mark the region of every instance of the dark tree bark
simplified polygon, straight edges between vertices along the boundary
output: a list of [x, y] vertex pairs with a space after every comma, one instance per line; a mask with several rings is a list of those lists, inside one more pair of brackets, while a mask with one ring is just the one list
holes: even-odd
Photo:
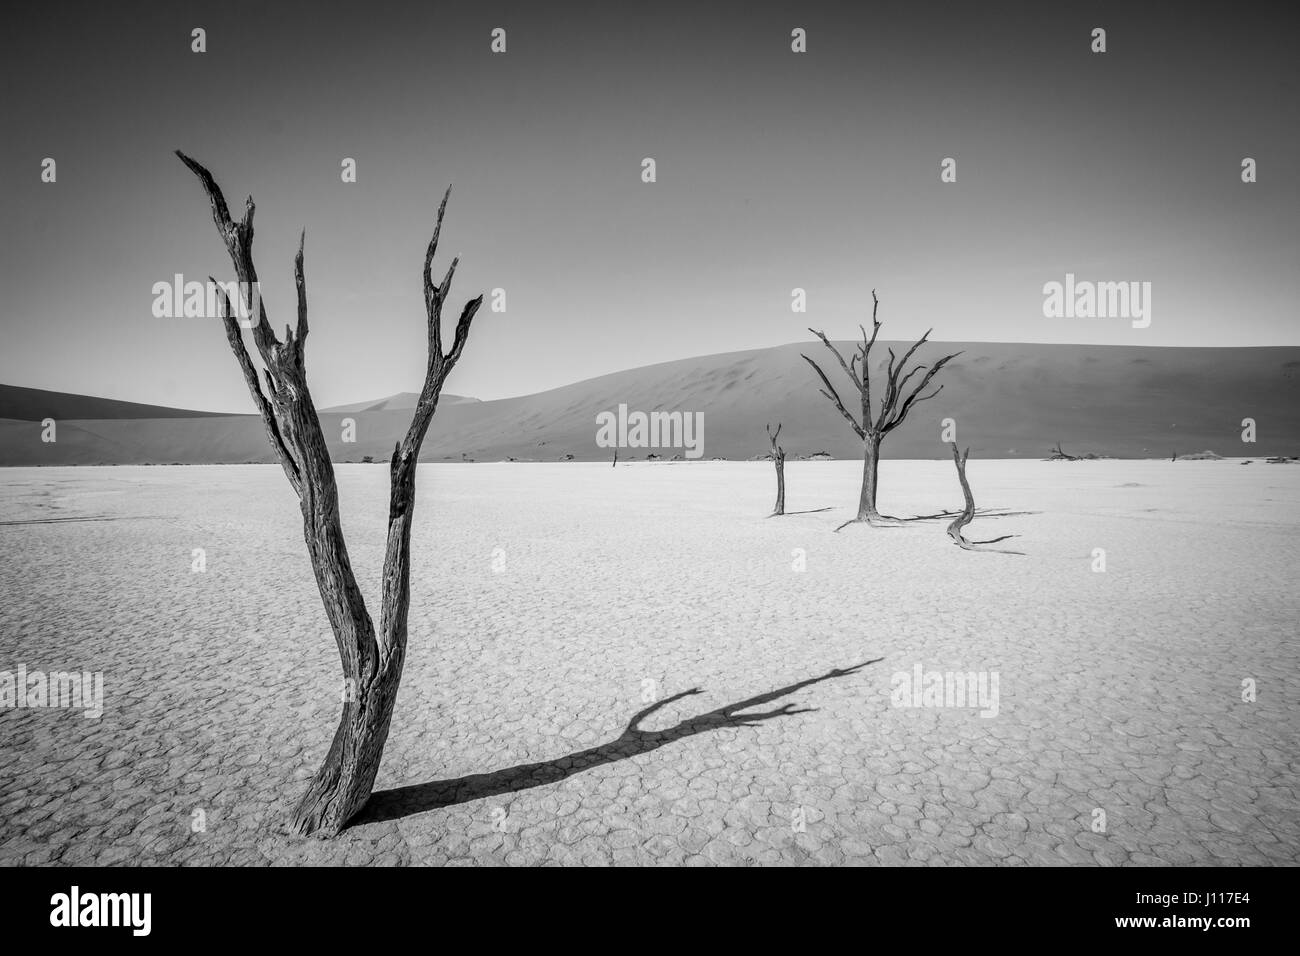
[[[806, 355], [802, 356], [814, 369], [824, 386], [821, 392], [839, 411], [863, 442], [864, 468], [857, 521], [873, 524], [895, 524], [898, 520], [880, 515], [876, 506], [880, 446], [885, 436], [898, 427], [916, 404], [934, 397], [942, 390], [942, 384], [927, 394], [922, 394], [930, 382], [959, 352], [942, 357], [930, 366], [918, 364], [904, 374], [905, 365], [917, 350], [928, 341], [929, 330], [907, 350], [900, 362], [890, 348], [885, 384], [878, 411], [873, 411], [870, 387], [870, 353], [882, 325], [877, 317], [878, 300], [873, 289], [873, 330], [869, 338], [862, 326], [862, 343], [847, 363], [823, 332], [810, 329], [832, 353], [859, 393], [860, 409], [856, 417], [846, 406], [819, 365]], [[908, 392], [905, 386], [914, 375], [924, 370], [923, 378]]]
[[775, 434], [770, 430], [770, 424], [765, 425], [771, 445], [770, 456], [774, 462], [777, 480], [777, 497], [772, 516], [779, 516], [784, 515], [785, 484], [784, 479], [784, 471], [785, 451], [779, 446], [777, 441], [782, 426], [779, 422]]
[[364, 805], [371, 793], [389, 728], [405, 658], [410, 571], [409, 549], [418, 454], [445, 380], [461, 355], [482, 295], [466, 303], [458, 319], [450, 351], [442, 351], [441, 314], [458, 260], [454, 258], [442, 282], [435, 286], [430, 273], [450, 189], [443, 198], [424, 261], [423, 284], [428, 326], [428, 359], [425, 379], [408, 431], [395, 448], [390, 464], [390, 499], [387, 546], [383, 569], [381, 622], [377, 632], [358, 588], [344, 540], [332, 463], [306, 379], [304, 347], [308, 331], [302, 240], [295, 261], [298, 326], [277, 340], [259, 296], [255, 306], [249, 293], [258, 279], [252, 256], [254, 203], [249, 196], [241, 221], [233, 221], [221, 190], [207, 169], [178, 150], [177, 155], [197, 175], [209, 199], [214, 221], [231, 258], [250, 315], [253, 339], [264, 366], [260, 383], [228, 297], [220, 292], [221, 316], [228, 339], [280, 463], [301, 504], [305, 541], [324, 607], [335, 637], [344, 676], [343, 713], [326, 758], [294, 812], [291, 827], [299, 833], [337, 834]]
[[955, 441], [952, 445], [953, 456], [964, 498], [964, 510], [948, 525], [947, 534], [961, 547], [969, 550], [973, 547], [962, 533], [962, 529], [972, 521], [975, 513], [975, 506], [972, 493], [965, 474], [965, 464], [969, 454], [969, 448], [963, 453], [959, 455]]
[[1009, 535], [981, 542], [972, 542], [964, 536], [962, 529], [973, 520], [976, 510], [972, 492], [966, 477], [965, 468], [969, 453], [969, 448], [959, 454], [957, 445], [954, 441], [951, 445], [953, 457], [964, 498], [964, 509], [948, 526], [947, 533], [958, 546], [969, 551], [981, 551], [1010, 554], [1023, 554], [1020, 552], [988, 548], [980, 545], [992, 544], [1014, 536]]

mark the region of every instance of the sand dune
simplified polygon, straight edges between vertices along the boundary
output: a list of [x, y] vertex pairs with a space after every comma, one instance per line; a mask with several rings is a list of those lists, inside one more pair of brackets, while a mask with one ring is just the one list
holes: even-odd
[[[885, 454], [897, 458], [937, 458], [948, 454], [940, 440], [940, 422], [949, 416], [958, 422], [958, 440], [978, 458], [1040, 458], [1058, 439], [1071, 454], [1158, 458], [1208, 449], [1228, 457], [1300, 454], [1300, 348], [1167, 348], [989, 343], [935, 343], [918, 354], [923, 361], [960, 349], [964, 354], [949, 367], [944, 392], [918, 409], [886, 443]], [[481, 402], [448, 395], [441, 405], [424, 446], [423, 460], [556, 460], [570, 454], [580, 460], [605, 460], [611, 453], [596, 444], [596, 414], [626, 404], [630, 410], [703, 413], [703, 457], [748, 458], [765, 451], [764, 422], [783, 421], [782, 442], [791, 457], [825, 451], [836, 457], [856, 457], [860, 452], [851, 430], [818, 392], [813, 374], [799, 355], [826, 353], [820, 343], [801, 343], [759, 350], [705, 356], [622, 371], [529, 396]], [[48, 407], [9, 399], [9, 388], [0, 397], [0, 465], [268, 462], [271, 454], [260, 424], [253, 415], [193, 417], [195, 413], [162, 410], [142, 418], [103, 413], [92, 420], [75, 413], [107, 401], [52, 393]], [[385, 459], [408, 424], [411, 402], [408, 393], [321, 411], [325, 432], [336, 460]], [[49, 416], [59, 420], [58, 443], [42, 444], [36, 419]], [[679, 455], [682, 449], [623, 449], [620, 458]], [[1259, 440], [1251, 445], [1241, 443], [1241, 420], [1256, 420]], [[356, 442], [342, 442], [344, 417], [356, 420]]]
[[174, 408], [16, 386], [0, 385], [0, 419], [39, 421], [49, 416], [57, 420], [76, 419], [139, 419], [224, 417], [227, 413]]

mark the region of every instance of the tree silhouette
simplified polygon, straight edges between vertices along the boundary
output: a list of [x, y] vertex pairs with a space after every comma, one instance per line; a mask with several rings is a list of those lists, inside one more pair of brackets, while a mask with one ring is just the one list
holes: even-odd
[[[821, 393], [833, 403], [863, 442], [864, 468], [857, 518], [847, 523], [864, 522], [877, 525], [898, 523], [896, 519], [880, 515], [876, 505], [880, 445], [884, 437], [900, 425], [914, 406], [937, 395], [943, 386], [927, 394], [921, 394], [931, 381], [959, 352], [942, 357], [931, 366], [918, 364], [904, 374], [905, 366], [914, 353], [929, 339], [930, 329], [897, 360], [892, 348], [888, 349], [889, 359], [885, 385], [877, 413], [873, 414], [870, 379], [870, 353], [880, 330], [877, 293], [873, 289], [873, 329], [869, 339], [862, 325], [862, 343], [847, 362], [823, 332], [809, 328], [831, 352], [860, 395], [860, 414], [857, 418], [847, 408], [821, 367], [806, 355], [801, 355], [816, 372], [824, 386]], [[905, 388], [912, 376], [924, 371], [924, 375], [909, 393]]]
[[343, 712], [326, 759], [293, 813], [292, 828], [300, 833], [336, 834], [365, 804], [371, 793], [388, 733], [405, 657], [410, 589], [410, 543], [418, 455], [445, 380], [461, 355], [483, 295], [464, 304], [449, 352], [442, 351], [441, 314], [458, 261], [454, 258], [443, 280], [435, 286], [431, 273], [450, 187], [442, 200], [424, 261], [423, 285], [428, 327], [428, 359], [425, 379], [409, 428], [395, 448], [390, 464], [390, 497], [387, 544], [383, 570], [381, 623], [376, 631], [357, 584], [343, 537], [334, 471], [305, 375], [304, 348], [308, 332], [306, 286], [303, 270], [305, 231], [296, 256], [297, 326], [278, 339], [270, 326], [264, 304], [252, 300], [258, 277], [252, 258], [254, 204], [250, 195], [241, 221], [233, 221], [221, 190], [206, 167], [177, 150], [178, 157], [198, 176], [210, 202], [214, 222], [232, 260], [252, 326], [252, 337], [264, 366], [260, 382], [226, 292], [216, 283], [226, 334], [281, 466], [300, 501], [306, 545], [321, 596], [339, 650], [345, 682]]

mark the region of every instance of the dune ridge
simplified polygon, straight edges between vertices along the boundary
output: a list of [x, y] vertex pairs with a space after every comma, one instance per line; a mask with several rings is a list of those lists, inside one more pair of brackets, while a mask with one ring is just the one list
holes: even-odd
[[[1209, 348], [934, 342], [917, 353], [923, 363], [952, 350], [964, 353], [944, 371], [942, 394], [920, 405], [883, 447], [887, 458], [941, 458], [950, 453], [940, 439], [942, 419], [955, 419], [958, 442], [981, 458], [1043, 458], [1058, 440], [1073, 453], [1125, 458], [1162, 458], [1209, 449], [1225, 457], [1300, 455], [1300, 347]], [[791, 457], [824, 452], [838, 458], [858, 458], [861, 448], [847, 425], [822, 396], [800, 352], [816, 357], [821, 343], [810, 342], [678, 360], [616, 372], [532, 395], [487, 401], [444, 395], [424, 446], [421, 460], [608, 460], [613, 452], [596, 444], [596, 414], [623, 405], [642, 412], [675, 411], [703, 414], [703, 458], [747, 459], [766, 452], [765, 422], [783, 422], [782, 442]], [[252, 416], [197, 412], [128, 403], [0, 386], [0, 465], [240, 463], [273, 461], [261, 423]], [[325, 409], [320, 414], [333, 457], [338, 461], [385, 460], [409, 423], [411, 392]], [[619, 459], [672, 458], [681, 448], [621, 448]], [[43, 443], [39, 420], [49, 416], [58, 421], [57, 442]], [[1241, 442], [1242, 421], [1249, 416], [1258, 424], [1255, 444]], [[342, 442], [344, 418], [354, 419], [356, 442]], [[876, 346], [883, 363], [887, 347], [900, 344], [887, 341]]]

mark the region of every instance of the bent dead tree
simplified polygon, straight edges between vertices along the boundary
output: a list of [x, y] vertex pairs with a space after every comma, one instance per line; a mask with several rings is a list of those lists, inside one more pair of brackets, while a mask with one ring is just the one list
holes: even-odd
[[428, 358], [424, 383], [407, 433], [395, 447], [390, 464], [390, 497], [387, 544], [383, 568], [381, 621], [376, 631], [357, 584], [343, 537], [335, 478], [329, 453], [306, 379], [304, 349], [308, 328], [302, 240], [296, 256], [297, 326], [277, 339], [260, 298], [254, 306], [251, 293], [258, 279], [252, 256], [254, 204], [250, 195], [241, 221], [233, 221], [221, 190], [207, 169], [178, 150], [177, 155], [198, 177], [210, 202], [214, 222], [231, 258], [249, 314], [253, 339], [264, 366], [261, 382], [245, 346], [239, 322], [224, 291], [218, 297], [225, 332], [279, 461], [301, 504], [305, 541], [324, 607], [337, 644], [345, 680], [343, 712], [326, 758], [292, 815], [292, 828], [299, 833], [337, 834], [369, 799], [381, 758], [404, 664], [410, 591], [410, 541], [418, 455], [446, 378], [460, 357], [483, 296], [468, 301], [460, 312], [450, 350], [442, 352], [441, 314], [459, 258], [454, 258], [443, 280], [435, 286], [431, 272], [450, 187], [442, 200], [424, 260], [423, 287], [428, 326]]
[[[943, 384], [927, 394], [922, 394], [933, 378], [961, 352], [944, 356], [929, 366], [918, 364], [904, 374], [905, 366], [915, 352], [928, 341], [929, 330], [907, 350], [900, 362], [890, 347], [885, 383], [878, 410], [873, 413], [870, 378], [870, 354], [882, 325], [877, 316], [879, 302], [873, 289], [873, 329], [869, 339], [862, 325], [862, 343], [847, 362], [822, 331], [810, 329], [834, 356], [859, 393], [861, 410], [857, 417], [851, 413], [820, 366], [806, 355], [801, 355], [814, 369], [824, 386], [820, 391], [839, 411], [863, 442], [864, 469], [857, 518], [845, 524], [864, 522], [874, 525], [891, 525], [899, 523], [897, 519], [879, 515], [876, 503], [880, 446], [884, 437], [900, 425], [916, 404], [934, 397], [942, 390]], [[919, 372], [926, 373], [909, 392], [906, 388], [908, 382]]]
[[782, 426], [779, 422], [775, 433], [771, 432], [770, 423], [765, 425], [771, 446], [770, 456], [775, 465], [777, 481], [777, 497], [772, 516], [779, 516], [784, 515], [784, 504], [785, 492], [784, 471], [785, 451], [776, 443]]
[[958, 546], [969, 551], [980, 551], [1009, 554], [1023, 554], [1022, 552], [982, 547], [1009, 539], [1015, 535], [1008, 535], [984, 541], [972, 542], [964, 536], [962, 529], [973, 520], [976, 510], [972, 492], [966, 477], [965, 468], [969, 453], [969, 446], [964, 453], [959, 454], [957, 445], [954, 441], [951, 445], [955, 465], [964, 497], [964, 509], [948, 526], [947, 533]]

